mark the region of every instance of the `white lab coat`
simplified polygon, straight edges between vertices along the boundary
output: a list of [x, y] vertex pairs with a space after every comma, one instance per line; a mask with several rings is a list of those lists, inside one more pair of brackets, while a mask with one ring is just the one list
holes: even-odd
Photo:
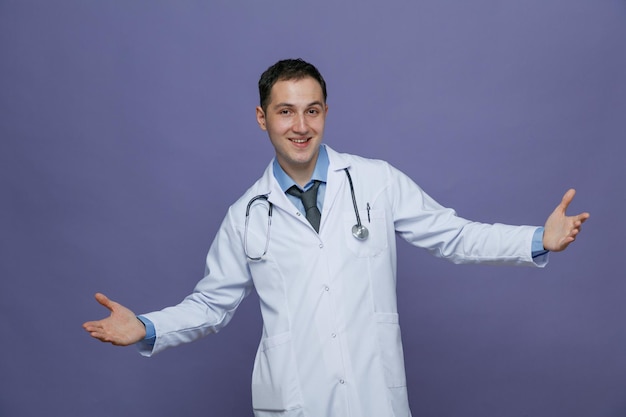
[[[396, 301], [396, 235], [439, 256], [458, 263], [502, 263], [522, 265], [544, 265], [547, 259], [532, 260], [531, 243], [535, 227], [479, 224], [456, 217], [453, 210], [442, 207], [427, 195], [408, 177], [385, 162], [338, 153], [327, 147], [330, 164], [319, 235], [283, 193], [274, 177], [271, 162], [263, 175], [229, 210], [208, 253], [205, 276], [190, 295], [179, 305], [145, 315], [155, 326], [157, 338], [152, 350], [144, 349], [142, 354], [151, 355], [169, 347], [188, 342], [217, 331], [229, 322], [239, 304], [254, 287], [259, 295], [263, 320], [263, 333], [255, 360], [252, 381], [253, 410], [257, 417], [406, 417], [411, 415], [408, 405], [403, 355]], [[255, 196], [267, 194], [274, 207], [268, 252], [261, 261], [249, 261], [244, 251], [244, 222], [247, 203]], [[248, 233], [248, 252], [253, 257], [261, 254], [265, 246], [267, 229], [267, 204], [259, 199], [251, 209]], [[345, 168], [350, 169], [361, 220], [370, 232], [368, 240], [359, 241], [350, 234], [356, 218]]]

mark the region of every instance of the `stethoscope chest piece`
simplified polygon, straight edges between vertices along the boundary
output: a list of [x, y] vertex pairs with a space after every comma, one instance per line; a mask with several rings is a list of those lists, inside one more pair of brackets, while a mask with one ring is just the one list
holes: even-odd
[[355, 224], [352, 228], [352, 235], [357, 239], [362, 241], [367, 239], [369, 235], [369, 231], [368, 230], [365, 226], [357, 224]]

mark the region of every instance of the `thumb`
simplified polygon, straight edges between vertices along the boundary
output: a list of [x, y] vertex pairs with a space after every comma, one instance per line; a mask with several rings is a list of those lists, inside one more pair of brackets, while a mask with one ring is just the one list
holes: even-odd
[[565, 213], [569, 205], [572, 201], [576, 193], [575, 189], [569, 189], [564, 195], [560, 204], [558, 208], [564, 213]]
[[100, 304], [106, 308], [111, 311], [113, 311], [115, 303], [108, 298], [108, 297], [101, 293], [95, 293], [95, 298], [99, 304]]

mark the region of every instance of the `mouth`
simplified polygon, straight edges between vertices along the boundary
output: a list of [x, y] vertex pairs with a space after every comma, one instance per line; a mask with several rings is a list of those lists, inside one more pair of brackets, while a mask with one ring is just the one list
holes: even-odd
[[303, 144], [308, 142], [311, 138], [303, 138], [299, 139], [293, 138], [288, 139], [293, 143], [298, 144]]

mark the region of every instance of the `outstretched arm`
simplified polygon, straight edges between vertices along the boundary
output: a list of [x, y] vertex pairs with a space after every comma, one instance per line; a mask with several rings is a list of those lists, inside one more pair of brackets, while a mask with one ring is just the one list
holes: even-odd
[[98, 293], [95, 296], [97, 301], [111, 312], [110, 316], [101, 320], [87, 322], [83, 324], [83, 328], [93, 337], [103, 342], [108, 342], [118, 346], [127, 346], [141, 341], [146, 335], [145, 327], [132, 311], [118, 303], [108, 299], [104, 294]]
[[573, 242], [580, 231], [582, 224], [590, 217], [589, 213], [583, 213], [572, 216], [567, 216], [566, 211], [575, 194], [575, 189], [570, 189], [564, 195], [561, 202], [548, 218], [545, 224], [545, 228], [543, 240], [543, 245], [546, 250], [558, 252], [567, 248], [569, 244]]

